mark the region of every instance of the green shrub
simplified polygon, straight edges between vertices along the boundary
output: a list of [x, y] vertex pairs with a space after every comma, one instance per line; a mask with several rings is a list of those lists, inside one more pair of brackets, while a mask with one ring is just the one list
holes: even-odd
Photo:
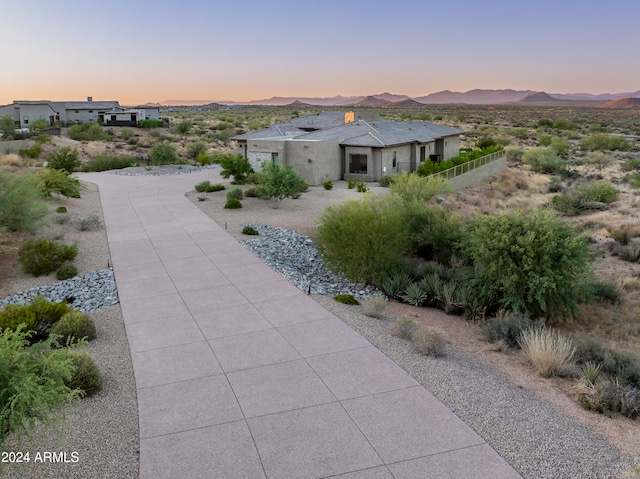
[[5, 169], [0, 167], [0, 231], [35, 233], [40, 227], [49, 213], [49, 209], [46, 203], [41, 199], [40, 191], [33, 182], [32, 175], [26, 174], [19, 176], [10, 173]]
[[91, 213], [84, 217], [80, 218], [76, 221], [76, 225], [79, 231], [96, 230], [102, 228], [102, 222], [100, 216], [96, 213]]
[[56, 214], [57, 213], [62, 214], [67, 213], [67, 208], [64, 206], [60, 206], [55, 209]]
[[45, 168], [30, 176], [34, 186], [39, 191], [42, 198], [52, 198], [53, 194], [71, 198], [80, 198], [82, 193], [87, 187], [77, 179], [70, 176], [63, 170]]
[[57, 344], [53, 338], [35, 344], [29, 348], [28, 334], [21, 330], [4, 329], [0, 334], [0, 406], [0, 444], [4, 447], [4, 440], [8, 433], [32, 432], [36, 425], [36, 421], [48, 425], [51, 419], [51, 413], [59, 411], [78, 396], [78, 392], [69, 388], [65, 383], [71, 375], [74, 368], [64, 349], [57, 349]]
[[393, 181], [389, 186], [391, 193], [406, 202], [426, 202], [435, 196], [445, 194], [454, 190], [446, 179], [438, 176], [434, 177], [421, 177], [414, 173], [403, 172], [403, 173], [395, 176]]
[[182, 135], [187, 135], [190, 131], [192, 127], [192, 126], [191, 122], [185, 121], [179, 123], [178, 124], [176, 128], [178, 132]]
[[588, 166], [593, 167], [600, 171], [604, 168], [613, 164], [614, 160], [612, 156], [599, 151], [589, 153], [582, 161], [582, 164]]
[[205, 153], [199, 153], [197, 157], [197, 162], [202, 166], [206, 165], [210, 165], [212, 163], [212, 159]]
[[226, 189], [224, 185], [220, 184], [214, 184], [206, 187], [205, 191], [207, 192], [211, 192], [222, 191]]
[[77, 246], [73, 245], [65, 245], [52, 240], [42, 239], [35, 240], [33, 239], [25, 242], [19, 249], [19, 261], [22, 265], [25, 273], [31, 274], [37, 277], [44, 274], [48, 274], [60, 268], [65, 262], [73, 260], [77, 254]]
[[557, 174], [566, 175], [566, 162], [554, 154], [554, 151], [548, 148], [533, 148], [524, 153], [523, 158], [523, 162], [529, 165], [532, 169], [534, 171], [547, 174]]
[[609, 302], [612, 304], [618, 304], [621, 300], [621, 293], [617, 286], [613, 283], [609, 282], [597, 281], [593, 281], [590, 285], [592, 291], [591, 294], [593, 298], [597, 301], [603, 301]]
[[222, 168], [221, 175], [225, 180], [232, 176], [236, 184], [244, 184], [248, 175], [254, 171], [248, 160], [241, 155], [234, 155], [228, 154], [219, 157], [219, 162]]
[[232, 188], [231, 190], [227, 191], [226, 195], [227, 199], [235, 198], [239, 199], [239, 200], [243, 198], [244, 196], [243, 190], [240, 188]]
[[79, 157], [78, 151], [69, 147], [64, 147], [49, 156], [47, 160], [47, 167], [53, 169], [64, 171], [68, 174], [72, 173], [83, 163]]
[[61, 281], [75, 277], [78, 273], [77, 267], [71, 264], [66, 264], [59, 268], [56, 274], [57, 279]]
[[259, 232], [254, 227], [250, 226], [245, 226], [242, 231], [243, 234], [248, 235], [259, 235]]
[[571, 145], [569, 141], [563, 138], [557, 137], [553, 137], [550, 142], [550, 148], [560, 157], [567, 157], [571, 149]]
[[442, 357], [446, 355], [446, 340], [442, 331], [437, 328], [429, 327], [419, 327], [412, 335], [411, 339], [414, 345], [419, 352], [428, 356], [438, 357]]
[[253, 173], [250, 173], [246, 176], [245, 183], [249, 183], [251, 184], [258, 185], [259, 183], [260, 177], [259, 179], [259, 174], [255, 172], [251, 172]]
[[21, 324], [24, 332], [29, 334], [29, 341], [34, 342], [46, 339], [53, 324], [59, 321], [63, 315], [71, 311], [71, 309], [65, 302], [51, 302], [39, 296], [29, 304], [23, 305], [7, 305], [0, 312], [0, 329], [18, 330]]
[[333, 181], [327, 176], [325, 176], [322, 181], [323, 188], [326, 190], [332, 190], [334, 185], [333, 186]]
[[273, 208], [277, 209], [281, 201], [286, 198], [300, 195], [309, 186], [306, 182], [295, 170], [292, 165], [279, 165], [268, 161], [262, 163], [261, 170], [258, 174], [258, 185], [255, 192], [258, 196], [271, 198]]
[[197, 192], [204, 192], [208, 189], [207, 188], [211, 186], [211, 184], [209, 180], [205, 180], [195, 185], [195, 187], [194, 187]]
[[407, 231], [403, 215], [397, 200], [387, 197], [372, 197], [348, 201], [328, 208], [319, 216], [318, 227], [319, 251], [329, 267], [355, 281], [359, 281], [378, 285], [394, 265], [401, 261], [409, 246]]
[[356, 184], [356, 188], [358, 192], [363, 193], [367, 192], [369, 189], [366, 183], [361, 181]]
[[99, 392], [102, 386], [102, 377], [99, 369], [92, 357], [87, 352], [69, 351], [67, 353], [73, 367], [73, 373], [65, 382], [66, 386], [73, 390], [79, 390], [83, 396], [91, 396]]
[[226, 209], [237, 209], [242, 208], [242, 204], [239, 199], [235, 198], [231, 198], [229, 199], [228, 199], [224, 207]]
[[579, 145], [581, 149], [591, 151], [616, 150], [623, 151], [627, 151], [631, 149], [630, 143], [622, 137], [618, 136], [602, 134], [594, 134], [582, 139]]
[[159, 128], [163, 126], [163, 124], [162, 120], [150, 119], [147, 119], [138, 121], [137, 126], [141, 128]]
[[38, 158], [41, 153], [42, 149], [42, 148], [41, 144], [37, 143], [36, 144], [29, 148], [21, 149], [20, 148], [18, 152], [21, 157], [34, 159]]
[[448, 209], [438, 205], [427, 205], [415, 203], [410, 203], [403, 208], [404, 221], [409, 232], [410, 249], [413, 254], [429, 260], [435, 259], [442, 263], [447, 263], [451, 257], [457, 253], [457, 245], [462, 237], [462, 220], [460, 216]]
[[395, 177], [395, 175], [384, 175], [380, 178], [379, 182], [379, 186], [384, 187], [389, 187], [390, 185], [393, 181]]
[[187, 149], [188, 157], [194, 159], [194, 160], [199, 159], [199, 155], [205, 155], [209, 148], [207, 143], [201, 140], [191, 143]]
[[630, 159], [623, 162], [620, 166], [622, 170], [626, 172], [640, 170], [640, 158], [633, 158], [635, 159]]
[[392, 334], [403, 339], [407, 339], [410, 340], [413, 334], [418, 328], [415, 322], [403, 315], [395, 319], [391, 332]]
[[60, 336], [60, 344], [68, 344], [71, 342], [76, 342], [83, 338], [90, 341], [96, 338], [96, 329], [93, 320], [85, 313], [78, 311], [70, 311], [62, 316], [51, 328], [51, 333]]
[[354, 189], [357, 183], [355, 180], [348, 180], [350, 179], [346, 180], [347, 184], [347, 188], [350, 189]]
[[519, 163], [522, 161], [524, 154], [524, 150], [520, 148], [514, 147], [510, 147], [505, 149], [505, 152], [507, 156], [507, 161], [511, 162], [512, 163]]
[[356, 298], [351, 294], [338, 294], [334, 296], [334, 300], [343, 304], [350, 305], [358, 305], [360, 304]]
[[565, 310], [573, 315], [577, 311], [576, 302], [579, 298], [586, 299], [589, 291], [588, 284], [593, 276], [592, 265], [594, 257], [585, 238], [579, 235], [552, 210], [535, 210], [526, 214], [520, 211], [488, 216], [476, 215], [464, 231], [461, 243], [461, 250], [475, 269], [475, 277], [473, 283], [477, 296], [485, 306], [527, 312], [535, 316], [550, 315]]
[[153, 148], [149, 152], [152, 164], [158, 166], [174, 164], [182, 163], [174, 147], [171, 145], [164, 143], [160, 142], [155, 144]]
[[130, 128], [126, 127], [122, 127], [120, 130], [120, 135], [123, 139], [127, 140], [131, 139], [135, 136], [135, 132]]
[[640, 172], [634, 172], [633, 174], [627, 175], [623, 178], [623, 181], [628, 182], [630, 183], [630, 187], [633, 189], [640, 189]]
[[574, 130], [578, 127], [572, 121], [564, 119], [558, 119], [553, 123], [553, 127], [554, 129], [565, 130]]
[[585, 198], [589, 201], [601, 202], [607, 204], [617, 201], [618, 197], [618, 193], [613, 185], [607, 182], [597, 182], [581, 190], [584, 192]]
[[482, 332], [486, 339], [491, 343], [500, 342], [511, 347], [519, 347], [520, 338], [523, 332], [532, 329], [536, 329], [542, 327], [544, 321], [531, 321], [528, 315], [516, 312], [500, 312], [489, 319], [482, 328]]
[[95, 123], [85, 123], [81, 124], [75, 124], [69, 127], [67, 131], [69, 138], [79, 141], [86, 141], [109, 140], [110, 136], [105, 132], [101, 126]]
[[82, 165], [82, 171], [89, 172], [97, 172], [120, 169], [135, 166], [139, 163], [138, 159], [132, 156], [126, 155], [118, 155], [98, 154]]
[[42, 145], [42, 144], [51, 142], [52, 138], [52, 135], [42, 133], [38, 135], [35, 140], [36, 142], [37, 143]]

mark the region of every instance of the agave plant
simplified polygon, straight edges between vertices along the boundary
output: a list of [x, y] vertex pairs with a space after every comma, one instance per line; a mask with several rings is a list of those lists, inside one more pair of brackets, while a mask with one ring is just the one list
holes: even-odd
[[424, 277], [419, 283], [420, 287], [424, 292], [426, 296], [425, 298], [428, 303], [433, 305], [441, 301], [442, 301], [442, 294], [443, 282], [438, 274], [433, 273]]
[[400, 296], [401, 299], [407, 303], [415, 306], [419, 306], [423, 304], [426, 299], [425, 293], [421, 287], [419, 283], [412, 282], [405, 288], [404, 292]]
[[402, 272], [394, 275], [390, 276], [383, 280], [381, 287], [383, 291], [387, 296], [395, 298], [399, 298], [402, 292], [404, 291], [411, 281], [411, 276], [406, 272]]

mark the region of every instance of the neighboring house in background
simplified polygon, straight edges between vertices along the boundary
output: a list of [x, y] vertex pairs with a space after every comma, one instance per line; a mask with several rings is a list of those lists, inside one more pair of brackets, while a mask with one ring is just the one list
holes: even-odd
[[347, 179], [366, 181], [378, 181], [382, 176], [402, 171], [415, 171], [420, 164], [428, 160], [438, 161], [459, 155], [461, 130], [422, 121], [408, 122], [374, 119], [356, 119], [352, 112], [325, 112], [320, 114], [294, 119], [287, 123], [273, 125], [263, 130], [232, 137], [237, 143], [237, 152], [249, 160], [254, 168], [258, 169], [263, 161], [268, 160], [283, 164], [291, 164], [312, 185], [319, 185], [326, 176], [334, 180]]
[[159, 119], [159, 107], [140, 107], [133, 109], [121, 108], [118, 101], [93, 101], [92, 97], [88, 97], [87, 101], [77, 102], [66, 102], [42, 100], [38, 101], [28, 101], [16, 100], [12, 104], [0, 107], [0, 116], [9, 115], [13, 117], [17, 127], [24, 128], [30, 128], [37, 119], [44, 119], [50, 127], [56, 124], [85, 123], [94, 122], [107, 125], [112, 121], [114, 125], [123, 126], [117, 122], [127, 122], [126, 125], [136, 126], [137, 121], [148, 119]]

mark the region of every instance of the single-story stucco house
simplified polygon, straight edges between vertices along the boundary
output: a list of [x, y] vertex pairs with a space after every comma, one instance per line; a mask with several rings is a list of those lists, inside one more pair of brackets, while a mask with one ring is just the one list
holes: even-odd
[[126, 125], [136, 126], [138, 121], [146, 119], [159, 119], [159, 107], [140, 107], [132, 109], [121, 108], [118, 101], [93, 101], [92, 97], [88, 97], [86, 101], [75, 102], [42, 100], [34, 101], [16, 100], [11, 105], [0, 106], [0, 116], [13, 116], [17, 128], [30, 128], [37, 119], [44, 119], [50, 127], [57, 124], [85, 123], [94, 122], [105, 125], [121, 126]]
[[312, 185], [318, 185], [327, 177], [333, 180], [350, 179], [370, 182], [377, 181], [384, 175], [404, 171], [415, 171], [422, 162], [431, 160], [438, 161], [459, 155], [461, 130], [422, 121], [398, 122], [389, 120], [356, 118], [353, 112], [324, 112], [319, 114], [294, 119], [286, 123], [272, 125], [266, 129], [232, 137], [236, 142], [236, 152], [249, 160], [254, 169], [258, 169], [263, 161], [267, 160], [282, 164], [290, 164]]

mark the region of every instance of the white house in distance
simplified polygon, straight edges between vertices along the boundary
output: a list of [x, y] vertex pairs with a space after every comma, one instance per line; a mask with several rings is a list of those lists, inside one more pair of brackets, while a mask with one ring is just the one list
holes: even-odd
[[138, 121], [146, 119], [159, 119], [159, 107], [141, 107], [129, 109], [121, 108], [118, 101], [93, 101], [92, 97], [88, 97], [86, 101], [53, 101], [43, 100], [35, 101], [15, 100], [12, 104], [0, 107], [0, 116], [9, 115], [13, 117], [17, 128], [30, 128], [37, 119], [44, 119], [48, 125], [95, 122], [107, 126], [136, 126]]
[[403, 171], [415, 171], [423, 161], [438, 161], [459, 155], [461, 130], [422, 121], [404, 122], [375, 119], [356, 119], [353, 112], [325, 112], [315, 115], [294, 119], [286, 123], [272, 125], [266, 129], [233, 137], [237, 144], [237, 152], [249, 160], [255, 170], [265, 159], [282, 164], [290, 164], [312, 185], [319, 185], [325, 177], [335, 180], [348, 179], [371, 182], [379, 180], [382, 176]]

